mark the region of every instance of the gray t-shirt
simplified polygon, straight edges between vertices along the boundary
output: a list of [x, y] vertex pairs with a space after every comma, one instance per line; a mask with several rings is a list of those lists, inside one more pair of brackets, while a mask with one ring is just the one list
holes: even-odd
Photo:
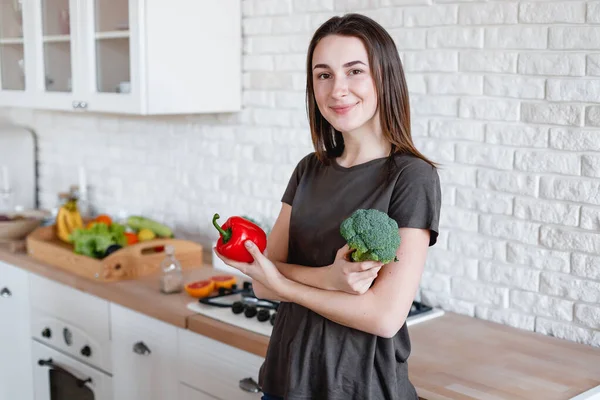
[[[396, 154], [391, 165], [388, 158], [377, 159], [348, 168], [342, 167], [333, 160], [329, 166], [323, 165], [313, 152], [299, 161], [281, 201], [292, 206], [289, 234], [288, 263], [312, 267], [321, 267], [333, 263], [337, 250], [346, 243], [339, 231], [341, 222], [359, 208], [373, 208], [386, 212], [402, 227], [430, 229], [430, 247], [437, 241], [441, 200], [439, 180], [436, 169], [424, 161], [411, 155]], [[415, 390], [408, 378], [407, 359], [410, 352], [410, 341], [406, 323], [393, 338], [385, 338], [341, 325], [295, 303], [281, 302], [265, 360], [260, 372], [259, 381], [265, 393], [290, 399], [349, 400], [397, 400], [418, 399]]]

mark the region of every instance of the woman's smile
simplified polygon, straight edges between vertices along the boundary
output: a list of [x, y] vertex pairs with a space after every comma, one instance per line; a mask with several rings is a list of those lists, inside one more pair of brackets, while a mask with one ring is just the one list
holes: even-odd
[[356, 104], [338, 105], [334, 106], [330, 106], [330, 107], [336, 114], [341, 115], [345, 115], [349, 113], [358, 103], [354, 103]]

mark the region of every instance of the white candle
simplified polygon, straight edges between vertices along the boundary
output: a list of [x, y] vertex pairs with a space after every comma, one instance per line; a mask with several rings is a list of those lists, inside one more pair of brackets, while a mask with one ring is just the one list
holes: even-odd
[[6, 192], [9, 192], [10, 190], [10, 184], [8, 168], [6, 165], [2, 166], [2, 190]]
[[80, 167], [79, 170], [79, 188], [80, 196], [85, 198], [85, 194], [87, 193], [87, 185], [85, 171], [84, 167]]

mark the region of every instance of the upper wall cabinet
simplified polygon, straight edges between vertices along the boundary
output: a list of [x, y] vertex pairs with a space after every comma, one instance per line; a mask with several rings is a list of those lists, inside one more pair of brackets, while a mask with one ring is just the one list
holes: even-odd
[[0, 6], [0, 106], [18, 106], [42, 109], [121, 113], [144, 115], [232, 112], [241, 109], [241, 13], [239, 0], [1, 0]]

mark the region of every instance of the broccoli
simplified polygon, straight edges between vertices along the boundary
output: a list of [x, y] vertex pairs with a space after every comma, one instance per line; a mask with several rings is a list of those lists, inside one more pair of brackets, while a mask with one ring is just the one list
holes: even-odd
[[352, 260], [357, 262], [370, 260], [379, 261], [386, 264], [392, 261], [398, 261], [396, 254], [397, 249], [400, 244], [400, 237], [397, 222], [388, 216], [387, 213], [373, 209], [358, 209], [349, 217], [343, 221], [340, 227], [340, 232], [348, 244], [352, 251]]

